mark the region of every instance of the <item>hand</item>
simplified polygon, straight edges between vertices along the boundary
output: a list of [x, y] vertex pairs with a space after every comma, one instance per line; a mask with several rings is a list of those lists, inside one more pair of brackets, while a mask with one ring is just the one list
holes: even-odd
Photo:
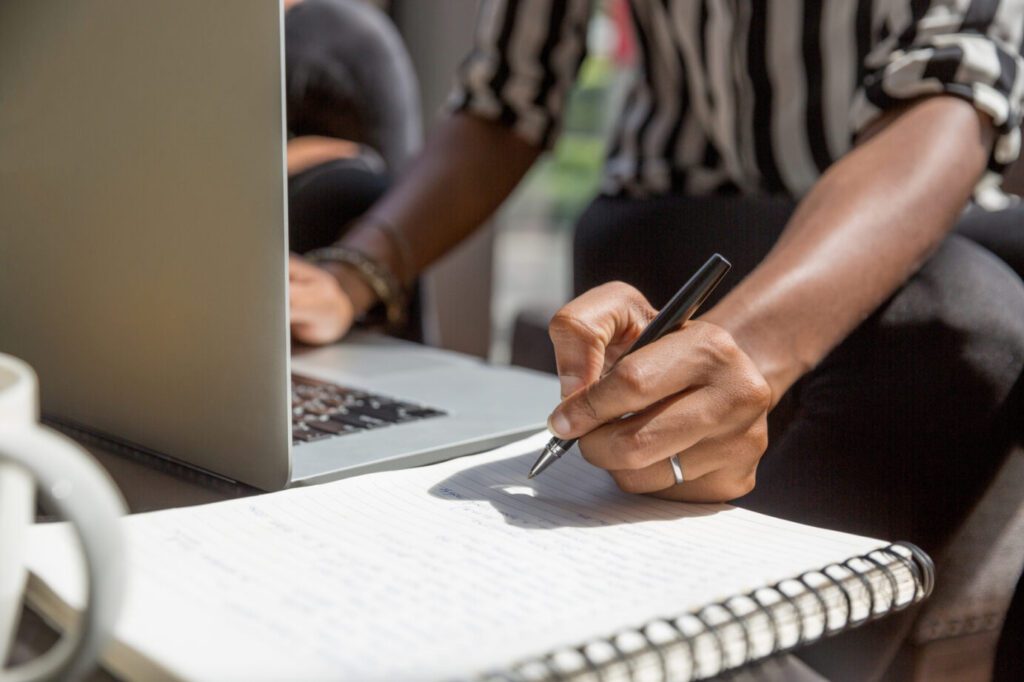
[[[767, 446], [767, 415], [771, 402], [771, 390], [757, 368], [724, 328], [695, 320], [615, 363], [657, 313], [640, 293], [624, 283], [611, 283], [593, 289], [566, 305], [553, 317], [550, 327], [564, 399], [552, 414], [548, 426], [560, 438], [577, 438], [585, 460], [608, 471], [623, 491], [686, 501], [717, 502], [738, 498], [753, 490], [757, 465]], [[668, 458], [678, 453], [686, 481], [676, 486]]]
[[289, 300], [292, 338], [308, 344], [319, 345], [335, 342], [346, 334], [352, 325], [356, 316], [356, 308], [336, 277], [327, 271], [293, 255], [289, 263]]

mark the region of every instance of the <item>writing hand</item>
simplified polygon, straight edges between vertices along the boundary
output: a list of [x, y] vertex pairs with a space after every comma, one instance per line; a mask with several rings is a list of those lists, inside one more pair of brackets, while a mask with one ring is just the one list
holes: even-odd
[[[767, 446], [767, 413], [771, 404], [771, 389], [754, 364], [724, 328], [696, 320], [616, 362], [657, 313], [639, 291], [623, 283], [611, 283], [593, 289], [566, 305], [553, 318], [550, 327], [564, 400], [553, 412], [548, 424], [555, 435], [563, 439], [579, 438], [579, 447], [587, 462], [607, 470], [622, 490], [687, 501], [718, 502], [737, 498], [753, 490], [757, 465]], [[686, 481], [677, 486], [668, 459], [678, 453]]]

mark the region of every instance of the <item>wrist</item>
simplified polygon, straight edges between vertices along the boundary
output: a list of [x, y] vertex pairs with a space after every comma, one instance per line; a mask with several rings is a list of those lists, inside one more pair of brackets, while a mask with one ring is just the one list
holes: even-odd
[[736, 343], [752, 361], [771, 389], [773, 407], [797, 380], [814, 366], [805, 360], [797, 352], [798, 344], [795, 338], [788, 339], [779, 331], [785, 328], [778, 321], [774, 322], [765, 318], [764, 313], [741, 301], [730, 301], [726, 299], [700, 318], [728, 331]]
[[408, 287], [416, 276], [416, 270], [412, 254], [403, 234], [389, 222], [376, 216], [366, 215], [359, 219], [339, 243], [340, 246], [354, 249], [369, 256], [389, 270], [403, 287]]
[[371, 286], [357, 273], [353, 267], [345, 263], [324, 261], [318, 265], [333, 276], [338, 283], [340, 288], [349, 299], [352, 305], [355, 317], [360, 318], [378, 303], [379, 299]]
[[402, 329], [406, 321], [407, 311], [407, 291], [395, 274], [387, 266], [366, 253], [348, 246], [339, 244], [314, 250], [305, 254], [306, 258], [320, 265], [335, 266], [334, 274], [341, 288], [349, 287], [353, 298], [352, 305], [355, 313], [362, 318], [375, 301], [380, 301], [385, 318], [384, 322], [391, 331]]

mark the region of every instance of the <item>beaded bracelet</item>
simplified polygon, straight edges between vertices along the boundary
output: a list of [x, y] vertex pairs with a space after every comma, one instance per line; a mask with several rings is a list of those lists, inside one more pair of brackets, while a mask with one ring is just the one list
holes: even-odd
[[406, 307], [407, 299], [406, 291], [399, 280], [392, 271], [379, 261], [358, 250], [343, 246], [335, 245], [314, 250], [305, 254], [306, 258], [315, 263], [337, 263], [350, 266], [360, 278], [364, 280], [384, 306], [388, 329], [396, 330], [402, 327], [406, 320], [407, 311]]

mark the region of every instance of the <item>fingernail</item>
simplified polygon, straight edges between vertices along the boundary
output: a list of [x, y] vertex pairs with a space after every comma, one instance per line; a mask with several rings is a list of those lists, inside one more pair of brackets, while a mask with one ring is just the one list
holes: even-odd
[[563, 398], [568, 396], [575, 392], [584, 384], [581, 378], [573, 376], [560, 377], [561, 393]]
[[548, 427], [552, 434], [560, 438], [566, 438], [570, 432], [571, 428], [569, 421], [562, 413], [558, 412], [552, 414], [548, 421]]

